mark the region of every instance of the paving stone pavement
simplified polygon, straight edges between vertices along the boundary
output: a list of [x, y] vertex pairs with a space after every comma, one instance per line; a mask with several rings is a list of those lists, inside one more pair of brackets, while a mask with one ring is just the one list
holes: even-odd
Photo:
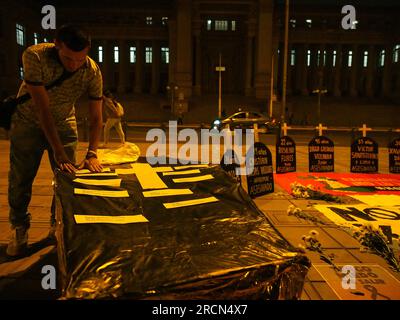
[[[8, 140], [0, 140], [0, 299], [30, 298], [43, 299], [55, 299], [59, 297], [59, 291], [43, 292], [40, 287], [41, 276], [39, 267], [47, 263], [57, 263], [57, 259], [54, 246], [45, 241], [49, 228], [50, 207], [52, 196], [52, 174], [47, 156], [43, 157], [42, 163], [33, 187], [33, 195], [31, 204], [29, 209], [32, 214], [32, 225], [29, 235], [29, 243], [38, 246], [29, 258], [14, 260], [6, 257], [5, 250], [9, 235], [7, 193], [7, 175], [9, 168], [8, 154], [9, 144]], [[274, 193], [258, 198], [254, 202], [287, 241], [296, 246], [300, 243], [302, 235], [308, 234], [310, 230], [318, 230], [321, 244], [328, 254], [333, 253], [335, 257], [335, 263], [344, 264], [355, 264], [359, 263], [372, 264], [381, 266], [396, 278], [400, 280], [399, 274], [390, 270], [385, 260], [373, 254], [360, 252], [358, 242], [345, 232], [339, 229], [329, 220], [312, 207], [316, 204], [325, 204], [325, 201], [307, 200], [297, 200], [276, 184]], [[317, 253], [308, 251], [307, 255], [313, 264], [308, 273], [301, 298], [303, 300], [335, 300], [339, 298], [313, 265], [324, 264]], [[327, 223], [324, 225], [316, 225], [312, 223], [287, 214], [288, 205], [294, 205], [317, 216]], [[335, 152], [335, 168], [343, 172], [348, 171], [348, 153]], [[306, 147], [298, 147], [298, 170], [307, 173]], [[87, 149], [87, 143], [81, 142], [78, 149], [78, 158], [82, 158]], [[20, 286], [22, 279], [28, 288], [37, 288], [37, 290], [27, 291]], [[381, 173], [387, 173], [387, 167], [383, 167]], [[386, 159], [382, 159], [380, 163], [386, 163]]]

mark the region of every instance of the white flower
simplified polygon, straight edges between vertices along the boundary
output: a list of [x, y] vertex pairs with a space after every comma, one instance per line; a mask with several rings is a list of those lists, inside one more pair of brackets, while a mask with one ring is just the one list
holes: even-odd
[[288, 209], [287, 210], [287, 214], [289, 214], [289, 215], [294, 212], [295, 206], [293, 205], [289, 205]]
[[293, 214], [297, 214], [301, 212], [301, 209], [297, 207], [296, 207], [293, 212], [295, 213]]
[[319, 236], [319, 232], [315, 230], [310, 230], [309, 234], [314, 238], [317, 238]]
[[303, 198], [309, 198], [310, 197], [308, 192], [306, 191], [302, 193]]

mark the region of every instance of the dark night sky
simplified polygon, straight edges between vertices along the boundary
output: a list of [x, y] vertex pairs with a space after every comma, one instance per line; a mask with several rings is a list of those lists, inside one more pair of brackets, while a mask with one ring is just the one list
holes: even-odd
[[[159, 4], [168, 6], [175, 1], [173, 0], [117, 0], [113, 1], [107, 0], [71, 0], [67, 1], [63, 0], [39, 0], [41, 1], [34, 1], [40, 3], [40, 5], [51, 4], [62, 6], [68, 6], [72, 5], [76, 6], [93, 7], [101, 5], [128, 6], [134, 4], [135, 6], [140, 5], [148, 6], [152, 4]], [[350, 4], [357, 6], [384, 7], [400, 7], [400, 0], [290, 0], [291, 5], [298, 5], [300, 6], [304, 5], [320, 6], [333, 6]], [[275, 0], [275, 4], [283, 4], [286, 0]], [[236, 0], [230, 0], [233, 2]]]

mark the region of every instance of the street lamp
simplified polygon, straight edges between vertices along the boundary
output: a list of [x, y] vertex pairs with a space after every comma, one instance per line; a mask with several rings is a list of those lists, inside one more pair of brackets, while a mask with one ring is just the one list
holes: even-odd
[[[288, 40], [289, 18], [289, 0], [285, 0], [285, 23], [284, 40], [283, 71], [282, 95], [281, 117], [281, 122], [279, 123], [284, 123], [285, 121], [286, 103], [286, 99], [287, 75], [287, 71], [288, 49]], [[280, 135], [280, 131], [279, 129], [279, 133]]]
[[[175, 110], [174, 106], [175, 90], [176, 92], [179, 88], [179, 87], [172, 83], [171, 84], [166, 86], [167, 91], [171, 92], [170, 93], [171, 101], [171, 112], [173, 115]], [[174, 90], [171, 89], [173, 88]]]
[[224, 65], [223, 67], [221, 64], [221, 52], [219, 55], [219, 65], [220, 66], [216, 67], [216, 71], [219, 73], [218, 92], [218, 118], [221, 119], [222, 111], [222, 72], [224, 72], [226, 70]]

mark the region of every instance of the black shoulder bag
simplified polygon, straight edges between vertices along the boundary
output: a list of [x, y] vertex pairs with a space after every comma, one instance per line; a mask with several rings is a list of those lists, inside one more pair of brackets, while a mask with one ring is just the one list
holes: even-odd
[[[11, 124], [11, 119], [19, 104], [23, 104], [31, 98], [29, 92], [17, 98], [15, 95], [10, 96], [6, 98], [0, 102], [0, 128], [4, 128], [6, 131], [10, 130]], [[56, 80], [52, 84], [45, 86], [46, 90], [51, 89], [62, 84], [62, 82], [66, 80], [72, 76], [76, 72], [70, 73], [64, 70], [63, 74]]]

